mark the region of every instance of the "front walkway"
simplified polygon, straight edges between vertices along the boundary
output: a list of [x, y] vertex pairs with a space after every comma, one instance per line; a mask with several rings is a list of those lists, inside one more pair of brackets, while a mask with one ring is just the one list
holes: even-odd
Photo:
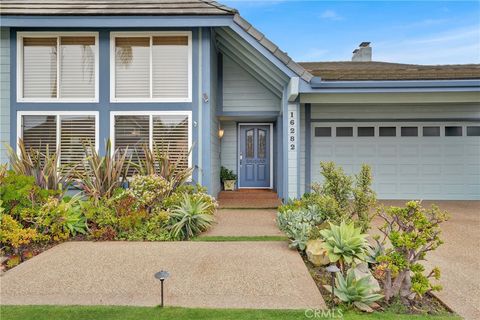
[[160, 304], [160, 282], [154, 278], [154, 274], [162, 269], [168, 270], [172, 275], [165, 281], [166, 305], [189, 307], [288, 309], [325, 308], [323, 300], [300, 256], [296, 251], [289, 249], [285, 241], [272, 242], [70, 242], [59, 245], [22, 264], [7, 272], [0, 278], [1, 304], [80, 305], [125, 305], [152, 306]]

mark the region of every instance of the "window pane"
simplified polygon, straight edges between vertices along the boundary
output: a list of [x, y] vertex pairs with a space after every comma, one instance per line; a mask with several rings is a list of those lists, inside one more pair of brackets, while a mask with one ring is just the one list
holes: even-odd
[[264, 159], [265, 157], [266, 159], [266, 131], [264, 130], [259, 129], [258, 132], [258, 147], [257, 145], [258, 151], [258, 158]]
[[60, 65], [60, 98], [94, 98], [95, 94], [95, 37], [62, 37], [60, 49], [61, 50]]
[[53, 115], [46, 116], [42, 115], [26, 115], [22, 117], [22, 137], [27, 151], [34, 149], [46, 154], [47, 148], [48, 147], [50, 153], [56, 152], [56, 141], [57, 117]]
[[467, 136], [480, 136], [480, 126], [467, 126]]
[[423, 136], [440, 136], [440, 127], [436, 126], [430, 126], [426, 127], [423, 127]]
[[188, 58], [189, 52], [188, 41], [188, 37], [184, 36], [163, 36], [159, 37], [153, 37], [152, 58], [153, 98], [188, 98]]
[[359, 137], [373, 137], [375, 132], [374, 127], [358, 127], [358, 131], [357, 133]]
[[[125, 150], [128, 146], [128, 151], [127, 160], [131, 156], [132, 161], [138, 163], [140, 159], [144, 159], [143, 147], [149, 145], [149, 115], [141, 116], [123, 115], [121, 116], [115, 116], [115, 149]], [[133, 174], [134, 170], [131, 165], [130, 168], [129, 175]]]
[[74, 116], [60, 116], [61, 125], [60, 146], [60, 165], [75, 165], [81, 163], [86, 156], [84, 149], [84, 143], [87, 148], [90, 146], [95, 147], [95, 116], [88, 116], [76, 115]]
[[407, 137], [418, 136], [418, 127], [401, 127], [401, 136]]
[[189, 153], [188, 140], [189, 124], [187, 115], [153, 115], [153, 141], [154, 145], [168, 155], [169, 159], [178, 163], [178, 169], [184, 169], [188, 168], [188, 157]]
[[446, 126], [445, 129], [445, 136], [462, 136], [462, 127], [460, 126]]
[[353, 127], [337, 127], [336, 130], [336, 136], [339, 137], [352, 137], [353, 135]]
[[23, 97], [28, 98], [57, 98], [57, 38], [23, 38]]
[[396, 127], [380, 127], [379, 130], [379, 136], [384, 137], [395, 137], [396, 135]]
[[331, 127], [315, 127], [315, 136], [318, 137], [331, 137]]
[[146, 37], [128, 37], [124, 38], [115, 38], [116, 45], [115, 58], [115, 86], [115, 94], [117, 98], [150, 98], [150, 38]]
[[254, 156], [254, 143], [253, 139], [254, 135], [254, 130], [252, 129], [246, 131], [246, 157], [249, 158], [253, 158]]

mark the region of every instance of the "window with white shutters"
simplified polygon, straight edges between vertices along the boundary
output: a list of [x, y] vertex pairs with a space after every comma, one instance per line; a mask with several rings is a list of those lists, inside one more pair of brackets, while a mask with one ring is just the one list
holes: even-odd
[[112, 54], [111, 58], [114, 62], [114, 69], [111, 74], [112, 82], [112, 101], [140, 101], [173, 102], [191, 102], [191, 36], [189, 32], [171, 33], [145, 33], [144, 34], [112, 33]]
[[[144, 159], [143, 146], [153, 149], [155, 147], [167, 154], [172, 161], [178, 162], [180, 168], [187, 168], [191, 165], [190, 161], [191, 131], [190, 127], [191, 123], [191, 112], [154, 112], [150, 114], [137, 115], [132, 112], [115, 112], [113, 116], [114, 129], [113, 132], [114, 149], [124, 150], [128, 148], [128, 157], [132, 157], [132, 162], [136, 163]], [[135, 168], [131, 167], [129, 174], [133, 174]]]
[[83, 114], [56, 114], [49, 112], [43, 112], [47, 114], [29, 114], [26, 112], [20, 116], [21, 134], [20, 138], [23, 139], [27, 151], [34, 149], [46, 154], [48, 149], [50, 154], [59, 150], [60, 154], [59, 165], [75, 165], [80, 164], [85, 157], [84, 144], [96, 147], [97, 139], [97, 134], [96, 115], [86, 112]]
[[21, 32], [19, 36], [18, 76], [19, 80], [18, 97], [19, 101], [72, 101], [96, 101], [97, 93], [97, 86], [96, 82], [98, 61], [97, 46], [97, 36], [93, 33], [82, 35], [69, 33], [47, 34], [41, 32], [27, 33]]

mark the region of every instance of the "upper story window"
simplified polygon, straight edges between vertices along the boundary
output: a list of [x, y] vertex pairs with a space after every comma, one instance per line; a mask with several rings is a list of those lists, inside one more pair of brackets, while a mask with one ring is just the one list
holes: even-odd
[[60, 102], [64, 101], [73, 102], [98, 102], [97, 88], [98, 84], [98, 33], [86, 33], [71, 32], [59, 33], [33, 32], [19, 32], [17, 40], [18, 45], [17, 68], [17, 100], [21, 102]]
[[111, 33], [111, 101], [116, 102], [138, 101], [155, 102], [191, 102], [192, 73], [192, 57], [191, 32], [155, 32], [151, 33], [125, 32], [125, 33]]

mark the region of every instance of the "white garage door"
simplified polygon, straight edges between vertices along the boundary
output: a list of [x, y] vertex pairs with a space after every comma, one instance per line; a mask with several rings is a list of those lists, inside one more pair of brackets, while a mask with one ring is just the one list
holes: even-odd
[[384, 122], [376, 123], [360, 122], [350, 123], [346, 122], [332, 123], [313, 122], [312, 127], [312, 182], [321, 181], [319, 161], [333, 161], [342, 166], [348, 174], [357, 173], [362, 163], [368, 164], [372, 167], [374, 178], [374, 187], [379, 199], [450, 199], [467, 200], [480, 199], [480, 123], [420, 122]]

